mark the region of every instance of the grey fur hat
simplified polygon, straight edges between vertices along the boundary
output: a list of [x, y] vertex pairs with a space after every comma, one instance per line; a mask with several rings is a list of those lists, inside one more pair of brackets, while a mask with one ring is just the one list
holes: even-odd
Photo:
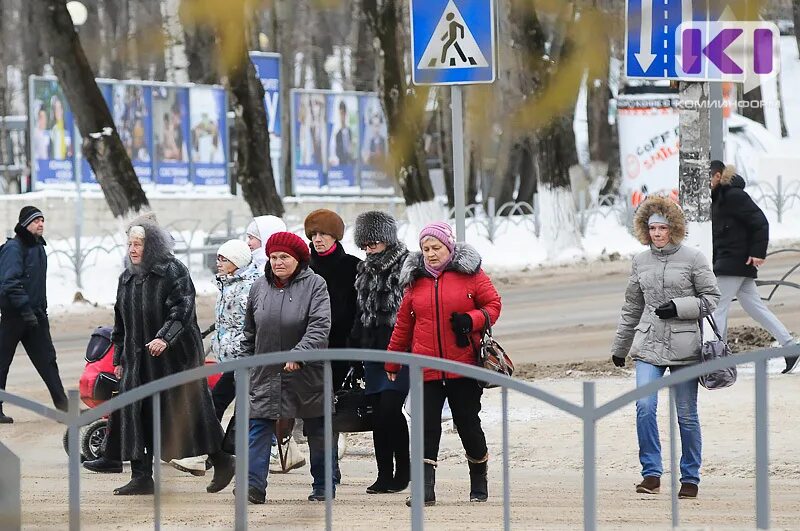
[[368, 243], [375, 242], [383, 242], [388, 246], [392, 246], [398, 243], [396, 220], [390, 215], [384, 212], [378, 211], [369, 211], [358, 215], [355, 222], [354, 235], [354, 242], [358, 248], [364, 248]]

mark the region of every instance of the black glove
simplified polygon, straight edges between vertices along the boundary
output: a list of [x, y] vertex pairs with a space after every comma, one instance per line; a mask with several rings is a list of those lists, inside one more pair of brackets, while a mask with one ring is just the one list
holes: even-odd
[[21, 316], [25, 325], [27, 330], [32, 330], [38, 327], [39, 323], [38, 319], [35, 314], [31, 311], [27, 312], [24, 312]]
[[626, 362], [626, 358], [614, 356], [612, 354], [612, 361], [616, 367], [625, 367]]
[[673, 318], [677, 317], [677, 309], [675, 303], [671, 301], [662, 305], [655, 310], [655, 314], [661, 319], [664, 320]]
[[465, 313], [460, 313], [452, 312], [450, 321], [452, 329], [455, 333], [457, 346], [462, 348], [470, 346], [469, 334], [472, 330], [473, 323], [471, 317]]

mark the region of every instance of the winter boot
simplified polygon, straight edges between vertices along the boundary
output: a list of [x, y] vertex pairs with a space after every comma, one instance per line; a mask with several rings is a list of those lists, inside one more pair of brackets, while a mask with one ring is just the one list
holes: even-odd
[[3, 411], [2, 407], [2, 403], [0, 403], [0, 424], [8, 424], [13, 423], [13, 418], [4, 414]]
[[113, 492], [114, 495], [124, 496], [135, 495], [152, 495], [154, 492], [154, 485], [153, 478], [145, 476], [143, 477], [136, 477], [131, 479], [131, 481], [124, 486], [116, 489]]
[[189, 457], [181, 459], [172, 459], [169, 463], [172, 467], [182, 472], [188, 473], [194, 476], [200, 477], [205, 476], [207, 463], [207, 460], [205, 456], [199, 456], [195, 457]]
[[229, 485], [235, 474], [235, 460], [233, 456], [222, 451], [218, 451], [216, 454], [209, 455], [209, 459], [212, 463], [214, 468], [214, 475], [206, 490], [210, 493], [215, 493], [221, 491]]
[[123, 466], [121, 461], [114, 460], [106, 458], [102, 456], [96, 459], [84, 462], [83, 467], [91, 471], [98, 473], [121, 473], [123, 470]]
[[[436, 502], [435, 495], [435, 469], [437, 465], [436, 461], [425, 459], [424, 462], [424, 506], [434, 506]], [[411, 507], [412, 505], [412, 498], [410, 495], [406, 500], [406, 506]]]
[[410, 462], [407, 447], [405, 453], [395, 453], [395, 472], [394, 477], [390, 482], [387, 492], [392, 493], [404, 491], [408, 487], [410, 480]]
[[481, 460], [475, 460], [467, 456], [469, 469], [470, 483], [470, 502], [486, 502], [488, 498], [488, 480], [487, 476], [488, 464], [488, 452]]

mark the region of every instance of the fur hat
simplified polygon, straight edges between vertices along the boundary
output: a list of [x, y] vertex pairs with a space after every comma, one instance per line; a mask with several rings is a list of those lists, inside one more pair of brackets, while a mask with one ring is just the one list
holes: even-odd
[[238, 268], [242, 268], [250, 264], [252, 257], [251, 251], [246, 243], [241, 240], [235, 239], [231, 239], [222, 244], [218, 249], [217, 254], [227, 259]]
[[686, 222], [684, 214], [681, 208], [674, 200], [663, 196], [654, 195], [648, 197], [645, 201], [641, 203], [636, 212], [634, 218], [634, 230], [636, 238], [644, 245], [649, 245], [652, 243], [649, 233], [649, 223], [650, 217], [654, 214], [659, 214], [668, 220], [670, 228], [670, 242], [674, 244], [678, 244], [682, 242], [686, 234]]
[[39, 217], [44, 218], [44, 216], [40, 209], [33, 206], [24, 206], [20, 211], [18, 221], [23, 228], [26, 227]]
[[278, 232], [269, 237], [266, 246], [266, 251], [267, 255], [277, 252], [285, 252], [301, 263], [306, 263], [310, 262], [310, 252], [309, 247], [303, 239], [295, 234], [290, 232]]
[[419, 242], [428, 237], [434, 237], [443, 243], [449, 250], [452, 254], [456, 243], [452, 228], [450, 225], [444, 222], [435, 222], [429, 224], [423, 228], [419, 235]]
[[319, 232], [331, 235], [336, 240], [340, 242], [343, 238], [345, 230], [345, 225], [341, 217], [336, 213], [327, 209], [319, 209], [312, 212], [305, 218], [304, 224], [305, 234], [310, 241], [314, 233]]
[[383, 242], [388, 246], [392, 246], [398, 243], [396, 220], [390, 215], [380, 211], [369, 211], [358, 215], [355, 221], [354, 233], [353, 235], [356, 246], [363, 249], [368, 243], [375, 242]]
[[159, 224], [156, 215], [153, 211], [147, 211], [142, 213], [131, 219], [128, 223], [127, 227], [126, 232], [133, 226], [142, 226], [146, 224], [149, 224], [158, 226]]

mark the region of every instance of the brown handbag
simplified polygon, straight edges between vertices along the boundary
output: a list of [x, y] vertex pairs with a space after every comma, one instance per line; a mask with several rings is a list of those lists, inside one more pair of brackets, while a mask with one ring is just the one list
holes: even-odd
[[[481, 308], [480, 310], [486, 319], [478, 352], [478, 358], [481, 365], [486, 369], [508, 376], [512, 376], [514, 371], [514, 364], [501, 345], [493, 338], [491, 324], [489, 314], [485, 309]], [[498, 387], [496, 385], [483, 382], [484, 388], [489, 388]]]

